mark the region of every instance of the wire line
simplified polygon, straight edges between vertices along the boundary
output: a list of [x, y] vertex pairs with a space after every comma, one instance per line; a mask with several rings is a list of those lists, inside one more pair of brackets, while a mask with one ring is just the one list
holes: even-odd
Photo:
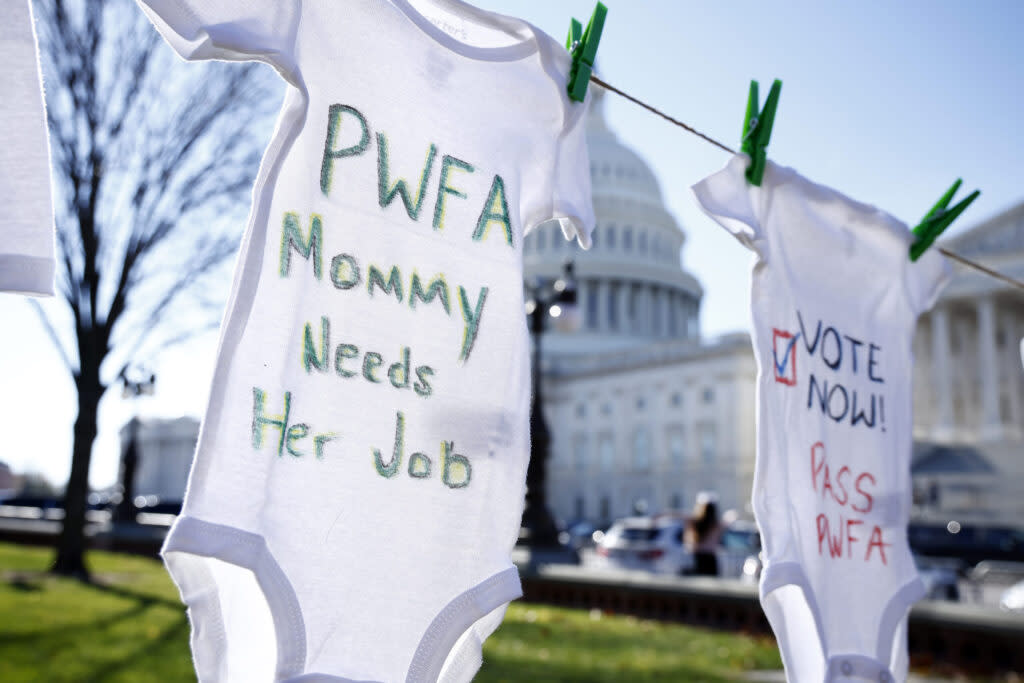
[[[688, 125], [606, 82], [596, 76], [591, 75], [589, 80], [610, 91], [613, 92], [694, 135], [731, 154], [736, 154], [735, 150]], [[938, 247], [939, 251], [944, 255], [962, 264], [1024, 291], [1024, 282], [1018, 280], [971, 260], [943, 247]]]

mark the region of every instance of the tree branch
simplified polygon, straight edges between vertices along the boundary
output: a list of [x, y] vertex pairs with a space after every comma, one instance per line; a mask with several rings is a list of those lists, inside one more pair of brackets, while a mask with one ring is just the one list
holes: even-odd
[[76, 372], [76, 368], [72, 363], [49, 318], [38, 301], [33, 298], [28, 298], [29, 303], [37, 315], [47, 334], [68, 370], [72, 375]]

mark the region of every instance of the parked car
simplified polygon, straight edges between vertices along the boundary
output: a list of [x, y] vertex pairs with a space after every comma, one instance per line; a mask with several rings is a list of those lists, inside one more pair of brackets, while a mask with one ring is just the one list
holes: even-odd
[[744, 520], [738, 520], [729, 524], [723, 531], [717, 553], [719, 576], [730, 578], [739, 578], [743, 576], [745, 561], [751, 556], [756, 556], [761, 549], [761, 544], [759, 531], [755, 522]]
[[908, 541], [912, 551], [917, 555], [935, 557], [956, 558], [968, 565], [974, 565], [987, 560], [1018, 562], [1024, 562], [1024, 529], [1005, 527], [981, 526], [953, 523], [943, 525], [911, 523], [908, 528]]
[[568, 525], [565, 530], [560, 533], [560, 542], [569, 547], [576, 552], [594, 547], [596, 543], [595, 534], [596, 531], [603, 531], [601, 528], [586, 520], [581, 520]]
[[918, 572], [926, 591], [926, 599], [933, 600], [941, 600], [958, 601], [960, 597], [958, 582], [960, 572], [962, 568], [962, 563], [954, 558], [940, 559], [914, 555], [914, 559]]
[[684, 520], [674, 517], [630, 517], [616, 521], [608, 530], [597, 544], [595, 566], [601, 568], [630, 569], [647, 571], [662, 574], [679, 574], [692, 570], [694, 563], [693, 555], [683, 544]]

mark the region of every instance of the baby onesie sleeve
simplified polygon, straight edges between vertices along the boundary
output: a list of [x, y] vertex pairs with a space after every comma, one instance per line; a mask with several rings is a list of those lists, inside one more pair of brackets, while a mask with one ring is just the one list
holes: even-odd
[[570, 240], [575, 238], [584, 249], [589, 249], [592, 243], [592, 234], [596, 221], [593, 208], [589, 156], [586, 138], [586, 115], [590, 105], [590, 93], [584, 103], [572, 102], [565, 98], [568, 108], [567, 123], [557, 144], [553, 176], [552, 217], [558, 221], [566, 239]]
[[905, 284], [911, 308], [915, 314], [919, 315], [927, 311], [934, 305], [942, 291], [952, 277], [952, 269], [948, 260], [941, 253], [936, 246], [932, 246], [915, 262], [911, 262], [908, 255], [905, 259], [907, 266], [905, 272]]
[[187, 60], [255, 60], [264, 61], [286, 69], [290, 68], [292, 46], [299, 16], [299, 0], [137, 0], [141, 8], [164, 38], [179, 55]]
[[735, 155], [724, 168], [699, 182], [691, 188], [701, 209], [740, 241], [746, 247], [756, 252], [763, 252], [757, 245], [765, 240], [766, 235], [756, 212], [750, 186], [744, 173], [750, 162], [746, 155]]
[[0, 291], [47, 296], [54, 294], [54, 221], [51, 197], [49, 153], [46, 123], [30, 4], [27, 0], [9, 0], [0, 11], [0, 57], [4, 65], [4, 96], [0, 102], [0, 197], [4, 201], [5, 211], [0, 221]]

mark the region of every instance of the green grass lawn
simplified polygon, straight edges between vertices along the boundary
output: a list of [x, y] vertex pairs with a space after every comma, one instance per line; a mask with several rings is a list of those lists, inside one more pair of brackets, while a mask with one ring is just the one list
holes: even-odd
[[[195, 681], [188, 647], [189, 625], [175, 589], [159, 561], [94, 551], [89, 558], [95, 584], [89, 585], [52, 577], [44, 573], [53, 551], [0, 543], [0, 679], [3, 683], [113, 681], [129, 683]], [[476, 680], [485, 683], [528, 681], [532, 683], [563, 682], [725, 681], [738, 679], [744, 670], [782, 668], [772, 640], [720, 633], [678, 625], [591, 612], [513, 602], [503, 625], [485, 644], [484, 665]]]

